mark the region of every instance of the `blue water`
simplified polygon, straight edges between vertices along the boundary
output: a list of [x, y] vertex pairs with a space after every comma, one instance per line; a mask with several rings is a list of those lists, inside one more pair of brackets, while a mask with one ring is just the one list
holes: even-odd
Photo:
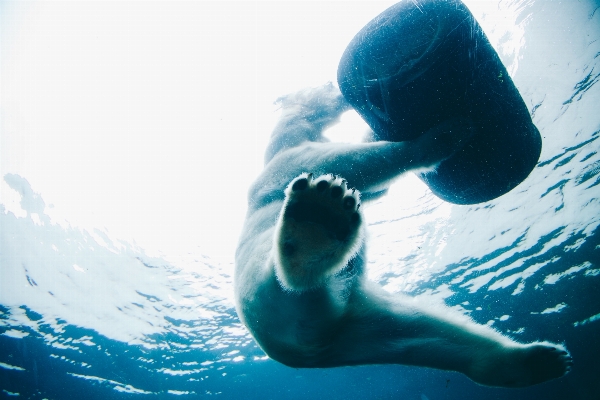
[[547, 340], [566, 344], [574, 359], [574, 369], [564, 378], [525, 389], [511, 390], [480, 387], [459, 374], [404, 366], [369, 366], [320, 370], [302, 370], [285, 367], [267, 358], [240, 323], [233, 307], [231, 265], [194, 248], [174, 261], [152, 256], [136, 245], [111, 238], [103, 230], [85, 230], [56, 222], [49, 218], [43, 197], [23, 176], [4, 175], [5, 182], [21, 196], [21, 213], [1, 207], [0, 222], [0, 398], [62, 399], [185, 398], [208, 397], [224, 398], [429, 399], [600, 399], [600, 218], [600, 85], [600, 2], [591, 0], [573, 2], [541, 1], [499, 1], [498, 10], [510, 9], [515, 20], [508, 21], [512, 34], [504, 34], [496, 14], [477, 14], [531, 111], [544, 140], [540, 162], [528, 178], [510, 193], [487, 203], [470, 206], [449, 205], [436, 198], [412, 175], [398, 182], [388, 196], [366, 210], [370, 233], [369, 276], [391, 291], [438, 298], [519, 341]]

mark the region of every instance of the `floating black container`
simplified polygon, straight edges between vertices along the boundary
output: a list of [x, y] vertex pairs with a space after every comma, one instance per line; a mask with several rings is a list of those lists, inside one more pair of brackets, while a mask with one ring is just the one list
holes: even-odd
[[458, 117], [472, 120], [476, 132], [472, 139], [457, 153], [440, 164], [436, 171], [417, 174], [437, 196], [452, 203], [471, 204], [488, 201], [508, 192], [525, 179], [537, 163], [541, 150], [541, 136], [532, 121], [527, 108], [504, 66], [479, 25], [466, 6], [459, 0], [405, 0], [389, 8], [367, 24], [353, 39], [343, 54], [338, 69], [338, 83], [343, 95], [374, 131], [377, 140], [402, 141], [413, 139], [443, 122]]

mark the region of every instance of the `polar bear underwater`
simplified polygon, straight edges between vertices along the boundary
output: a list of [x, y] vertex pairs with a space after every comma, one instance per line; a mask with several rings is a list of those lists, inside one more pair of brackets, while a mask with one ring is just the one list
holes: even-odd
[[365, 225], [360, 205], [383, 194], [395, 178], [410, 170], [433, 168], [460, 148], [470, 136], [469, 121], [455, 120], [432, 129], [415, 140], [402, 142], [368, 142], [357, 144], [329, 143], [322, 135], [324, 130], [337, 122], [341, 114], [350, 108], [335, 85], [329, 84], [319, 88], [309, 89], [279, 99], [282, 115], [273, 132], [266, 153], [264, 170], [251, 187], [247, 215], [236, 253], [235, 298], [238, 315], [260, 346], [271, 358], [291, 367], [317, 368], [374, 364], [402, 364], [457, 371], [483, 386], [522, 387], [536, 384], [565, 375], [571, 369], [572, 359], [564, 346], [545, 342], [523, 344], [515, 342], [487, 326], [476, 324], [467, 317], [448, 308], [421, 304], [407, 296], [389, 293], [365, 276], [366, 258]]

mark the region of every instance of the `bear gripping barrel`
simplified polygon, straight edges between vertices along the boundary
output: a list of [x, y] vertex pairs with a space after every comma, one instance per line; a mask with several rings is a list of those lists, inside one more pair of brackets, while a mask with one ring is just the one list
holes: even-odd
[[405, 0], [389, 8], [367, 24], [352, 40], [343, 54], [338, 69], [338, 84], [345, 98], [371, 127], [377, 140], [396, 141], [411, 140], [449, 119], [462, 118], [470, 124], [475, 133], [462, 149], [439, 165], [435, 171], [417, 174], [436, 195], [449, 202], [460, 204], [473, 204], [491, 200], [511, 190], [526, 178], [537, 163], [541, 150], [541, 138], [519, 93], [498, 56], [468, 8], [460, 0]]

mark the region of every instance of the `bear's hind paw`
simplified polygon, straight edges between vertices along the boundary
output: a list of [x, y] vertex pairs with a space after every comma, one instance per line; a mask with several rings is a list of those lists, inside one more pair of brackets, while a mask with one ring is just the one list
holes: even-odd
[[293, 180], [285, 190], [286, 198], [275, 232], [275, 260], [278, 277], [285, 287], [295, 290], [304, 290], [320, 285], [326, 277], [340, 270], [356, 253], [362, 243], [362, 218], [360, 212], [360, 195], [356, 189], [348, 189], [346, 181], [339, 177], [325, 175], [315, 178], [310, 174], [304, 173]]
[[569, 353], [563, 346], [545, 342], [538, 342], [525, 345], [519, 345], [509, 350], [503, 350], [495, 356], [487, 357], [489, 362], [484, 368], [474, 371], [476, 376], [470, 377], [480, 383], [485, 385], [507, 387], [526, 387], [564, 376], [572, 369], [573, 361]]

